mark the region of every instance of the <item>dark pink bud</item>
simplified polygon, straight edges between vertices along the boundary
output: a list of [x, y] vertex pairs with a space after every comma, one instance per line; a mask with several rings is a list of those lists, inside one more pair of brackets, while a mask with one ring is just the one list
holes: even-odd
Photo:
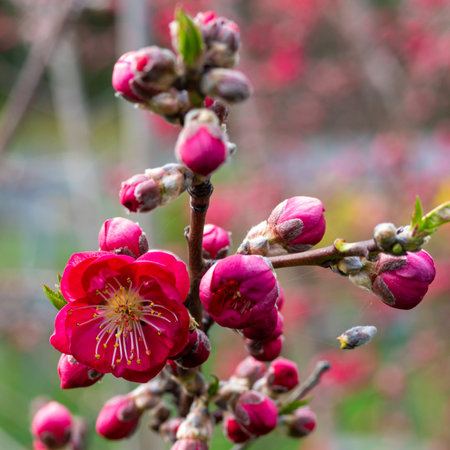
[[277, 425], [278, 413], [277, 408], [274, 402], [260, 392], [252, 391], [247, 391], [239, 397], [234, 410], [236, 418], [244, 429], [251, 434], [257, 435], [258, 436], [270, 433]]
[[264, 342], [247, 339], [245, 342], [246, 349], [254, 358], [260, 361], [272, 361], [280, 355], [282, 347], [283, 340], [283, 336], [280, 336], [275, 339], [271, 341]]
[[241, 426], [240, 422], [236, 420], [235, 416], [232, 414], [227, 414], [224, 419], [223, 424], [223, 432], [226, 438], [235, 443], [240, 443], [245, 442], [251, 438], [250, 434]]
[[97, 433], [106, 438], [112, 440], [116, 440], [125, 438], [131, 435], [135, 430], [138, 424], [141, 412], [136, 406], [134, 399], [129, 395], [119, 395], [110, 399], [102, 408], [97, 418], [96, 425], [96, 429]]
[[198, 366], [204, 363], [208, 358], [210, 354], [211, 347], [210, 342], [208, 337], [201, 329], [197, 329], [197, 339], [194, 345], [186, 355], [181, 358], [177, 361], [182, 367], [187, 368], [193, 368]]
[[120, 57], [114, 66], [112, 77], [112, 84], [114, 89], [120, 94], [124, 96], [127, 100], [137, 102], [141, 102], [144, 100], [136, 94], [132, 89], [130, 83], [134, 78], [134, 74], [131, 67], [132, 63], [136, 56], [137, 52], [132, 51], [126, 53]]
[[150, 178], [144, 174], [137, 174], [122, 183], [122, 185], [119, 196], [121, 204], [127, 208], [130, 212], [146, 212], [155, 208], [160, 204], [161, 196], [160, 187], [154, 179]]
[[[278, 318], [278, 311], [276, 307], [271, 310], [272, 311], [263, 318], [255, 325], [243, 329], [242, 331], [244, 336], [250, 339], [262, 341], [268, 339], [266, 340], [271, 340], [270, 338], [274, 333], [277, 326]], [[277, 335], [274, 335], [273, 338], [277, 337], [283, 332], [280, 325], [280, 329]]]
[[71, 435], [73, 424], [73, 420], [69, 410], [58, 402], [53, 401], [46, 404], [37, 411], [32, 420], [31, 429], [33, 435], [36, 439], [36, 441], [41, 443], [49, 449], [58, 448], [69, 442]]
[[196, 174], [204, 176], [208, 176], [224, 163], [227, 157], [227, 149], [225, 136], [218, 122], [217, 116], [212, 112], [207, 109], [193, 110], [186, 115], [185, 125], [180, 133], [176, 144], [175, 151], [178, 158], [183, 164]]
[[397, 257], [381, 253], [376, 264], [376, 271], [377, 275], [373, 281], [372, 290], [384, 303], [395, 308], [402, 309], [410, 309], [416, 306], [422, 300], [426, 293], [429, 285], [434, 279], [436, 273], [433, 259], [426, 251], [422, 250], [416, 253], [408, 252], [405, 256]]
[[102, 378], [104, 374], [97, 371], [77, 361], [72, 355], [62, 354], [58, 364], [58, 373], [61, 380], [61, 389], [67, 389], [90, 386], [94, 384]]
[[324, 209], [321, 201], [311, 197], [297, 196], [286, 200], [281, 203], [273, 210], [268, 219], [268, 225], [275, 233], [284, 245], [286, 245], [288, 251], [302, 251], [318, 243], [322, 238], [325, 232], [325, 221], [323, 213]]
[[99, 233], [99, 244], [100, 250], [113, 252], [117, 254], [123, 254], [137, 258], [147, 252], [149, 248], [148, 242], [145, 234], [138, 224], [128, 219], [119, 217], [108, 220], [103, 224]]
[[278, 285], [272, 268], [267, 260], [259, 256], [251, 255], [232, 255], [215, 263], [206, 273], [203, 277], [200, 284], [200, 299], [204, 307], [215, 321], [221, 326], [238, 329], [255, 325], [272, 311], [278, 296]]
[[316, 425], [316, 415], [309, 407], [305, 406], [297, 409], [294, 413], [289, 425], [289, 435], [293, 437], [304, 437], [308, 435], [315, 429]]
[[283, 290], [279, 284], [279, 296], [276, 305], [278, 309], [278, 311], [281, 311], [284, 305], [285, 299], [284, 291]]
[[209, 448], [208, 444], [202, 440], [198, 439], [187, 438], [185, 439], [181, 439], [177, 441], [172, 445], [171, 450], [208, 450]]
[[241, 72], [236, 70], [218, 68], [208, 71], [202, 78], [200, 88], [202, 92], [205, 96], [216, 98], [226, 103], [235, 103], [244, 101], [252, 94], [253, 90], [252, 86], [248, 78]]
[[275, 393], [281, 393], [286, 392], [294, 388], [299, 383], [299, 377], [297, 365], [293, 362], [284, 358], [276, 358], [270, 365], [266, 375], [268, 387]]
[[237, 365], [234, 371], [233, 376], [240, 378], [245, 378], [249, 380], [250, 385], [252, 385], [259, 379], [264, 375], [266, 369], [264, 363], [255, 359], [251, 356], [249, 356], [246, 358]]
[[198, 331], [197, 329], [192, 332], [189, 333], [189, 339], [187, 344], [183, 350], [178, 354], [170, 358], [171, 359], [176, 360], [188, 354], [192, 349], [197, 342], [198, 340]]
[[211, 224], [207, 224], [204, 226], [203, 241], [202, 245], [204, 251], [207, 252], [207, 257], [213, 259], [217, 259], [226, 256], [230, 246], [230, 237], [228, 232], [222, 228], [216, 225]]

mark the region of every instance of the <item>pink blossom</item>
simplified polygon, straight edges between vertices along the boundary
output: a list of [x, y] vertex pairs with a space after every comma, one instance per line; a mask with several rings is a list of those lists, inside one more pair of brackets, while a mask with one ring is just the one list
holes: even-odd
[[235, 407], [234, 412], [236, 418], [244, 429], [250, 433], [258, 436], [270, 433], [277, 425], [278, 413], [277, 408], [274, 402], [260, 392], [250, 390], [241, 395], [238, 400]]
[[264, 318], [257, 324], [253, 326], [243, 329], [243, 335], [247, 338], [258, 341], [265, 342], [270, 341], [275, 339], [283, 333], [283, 319], [281, 313], [280, 315], [275, 307], [271, 313]]
[[256, 359], [260, 361], [272, 361], [280, 355], [282, 347], [283, 341], [283, 337], [282, 335], [271, 341], [262, 341], [264, 342], [248, 339], [245, 340], [245, 346], [248, 352]]
[[96, 429], [97, 433], [106, 438], [112, 440], [122, 439], [130, 436], [135, 430], [139, 422], [141, 412], [136, 406], [134, 399], [129, 395], [119, 395], [110, 399], [102, 408], [97, 418], [96, 425]]
[[268, 219], [268, 225], [273, 228], [276, 233], [283, 243], [289, 246], [305, 246], [309, 247], [318, 243], [322, 238], [325, 232], [325, 220], [323, 214], [324, 209], [321, 200], [311, 197], [297, 196], [286, 200], [278, 205], [272, 212]]
[[299, 377], [297, 365], [293, 362], [284, 358], [276, 358], [270, 365], [266, 375], [268, 387], [273, 391], [277, 393], [281, 393], [286, 392], [294, 388], [299, 383]]
[[61, 389], [68, 389], [82, 387], [87, 387], [93, 385], [103, 377], [103, 374], [79, 362], [71, 355], [62, 354], [58, 364], [58, 372], [61, 382]]
[[228, 439], [232, 442], [236, 443], [240, 443], [245, 442], [251, 438], [251, 435], [242, 427], [240, 423], [233, 414], [229, 413], [230, 414], [226, 414], [223, 423], [223, 433], [227, 439]]
[[76, 360], [101, 373], [109, 373], [131, 381], [146, 382], [162, 370], [168, 358], [180, 352], [187, 345], [189, 330], [189, 315], [183, 304], [189, 288], [188, 274], [185, 265], [171, 254], [159, 251], [148, 252], [136, 260], [132, 257], [99, 251], [73, 254], [66, 267], [61, 282], [61, 291], [68, 304], [61, 309], [55, 320], [55, 331], [49, 340], [57, 350], [74, 356]]
[[46, 404], [39, 409], [34, 416], [32, 421], [31, 428], [32, 433], [35, 438], [37, 443], [44, 444], [45, 448], [58, 448], [69, 442], [71, 435], [73, 423], [73, 420], [69, 410], [58, 402], [53, 401]]
[[136, 57], [137, 53], [136, 51], [130, 51], [121, 56], [115, 64], [114, 67], [112, 77], [112, 84], [114, 89], [119, 93], [125, 96], [128, 100], [139, 102], [144, 101], [132, 90], [130, 83], [134, 78], [134, 74], [131, 67], [133, 61]]
[[251, 326], [256, 324], [272, 311], [278, 296], [278, 285], [272, 269], [268, 262], [264, 258], [253, 255], [232, 255], [215, 263], [206, 273], [203, 277], [200, 284], [200, 299], [204, 307], [215, 321], [221, 326], [238, 329]]
[[160, 188], [156, 181], [143, 174], [137, 174], [122, 183], [121, 189], [119, 195], [121, 204], [127, 208], [130, 212], [146, 212], [155, 208], [160, 204], [161, 196]]
[[230, 246], [230, 237], [228, 232], [222, 228], [216, 225], [211, 224], [207, 224], [204, 226], [203, 241], [202, 245], [204, 251], [207, 252], [207, 256], [212, 259], [218, 258], [218, 255], [225, 256]]
[[426, 251], [422, 250], [416, 253], [408, 252], [405, 256], [397, 257], [381, 253], [377, 262], [376, 269], [377, 275], [373, 281], [372, 290], [384, 303], [395, 308], [404, 309], [410, 309], [418, 305], [425, 295], [430, 284], [434, 279], [436, 272], [433, 259]]
[[223, 132], [218, 123], [218, 120], [214, 113], [205, 108], [201, 110], [192, 110], [186, 117], [186, 122], [184, 127], [180, 133], [176, 144], [175, 151], [179, 160], [194, 173], [204, 176], [208, 176], [224, 163], [227, 157], [227, 149]]
[[113, 252], [119, 254], [124, 254], [136, 258], [142, 255], [148, 251], [148, 242], [145, 234], [138, 224], [128, 219], [120, 217], [106, 220], [99, 231], [99, 244], [100, 250]]

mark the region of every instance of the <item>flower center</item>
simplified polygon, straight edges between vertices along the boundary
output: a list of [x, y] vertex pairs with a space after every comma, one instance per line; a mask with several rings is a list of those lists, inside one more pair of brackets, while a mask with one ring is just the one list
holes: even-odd
[[81, 307], [80, 309], [85, 308], [95, 309], [92, 318], [82, 323], [77, 323], [77, 326], [82, 326], [95, 321], [100, 321], [98, 328], [100, 330], [95, 338], [96, 342], [94, 358], [101, 359], [100, 348], [107, 349], [113, 345], [111, 361], [111, 366], [114, 370], [115, 365], [123, 362], [130, 366], [135, 359], [137, 365], [142, 363], [142, 357], [150, 357], [151, 351], [149, 347], [144, 329], [151, 326], [160, 336], [163, 332], [157, 322], [166, 322], [173, 323], [178, 321], [177, 315], [162, 305], [143, 297], [139, 292], [139, 288], [134, 288], [131, 279], [127, 278], [127, 288], [121, 284], [118, 280], [114, 278], [115, 286], [108, 282], [102, 290], [96, 290], [96, 295], [101, 297], [101, 305]]
[[252, 302], [241, 293], [239, 289], [241, 284], [234, 280], [230, 280], [224, 284], [217, 290], [215, 294], [218, 298], [219, 302], [214, 302], [214, 306], [216, 306], [215, 311], [213, 309], [212, 313], [218, 315], [223, 311], [232, 309], [237, 311], [242, 314], [248, 313], [252, 310], [253, 306]]

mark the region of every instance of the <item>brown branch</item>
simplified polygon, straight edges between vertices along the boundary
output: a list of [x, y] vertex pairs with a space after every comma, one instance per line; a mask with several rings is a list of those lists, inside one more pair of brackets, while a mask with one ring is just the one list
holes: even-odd
[[375, 254], [381, 251], [374, 240], [370, 238], [370, 240], [347, 244], [350, 247], [345, 251], [340, 251], [333, 245], [326, 247], [310, 250], [303, 252], [271, 257], [268, 258], [271, 262], [274, 268], [292, 267], [296, 266], [311, 265], [328, 266], [334, 262], [349, 256], [361, 256], [366, 257], [371, 254]]
[[209, 204], [209, 199], [213, 191], [213, 187], [209, 180], [200, 183], [192, 185], [188, 190], [191, 197], [190, 202], [191, 209], [190, 220], [190, 225], [186, 236], [188, 247], [188, 267], [190, 279], [190, 290], [185, 304], [193, 317], [200, 326], [202, 322], [202, 309], [199, 297], [199, 286], [201, 278], [205, 271], [205, 265], [202, 246], [204, 226], [207, 211]]

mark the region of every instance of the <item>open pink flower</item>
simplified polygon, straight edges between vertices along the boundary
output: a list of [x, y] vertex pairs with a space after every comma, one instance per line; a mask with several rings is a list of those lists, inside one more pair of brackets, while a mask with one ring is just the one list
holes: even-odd
[[57, 350], [74, 356], [76, 360], [102, 373], [109, 373], [135, 382], [146, 382], [162, 370], [168, 358], [180, 352], [188, 343], [189, 315], [183, 303], [189, 288], [189, 280], [185, 264], [169, 253], [158, 251], [149, 252], [137, 259], [128, 256], [99, 251], [73, 254], [65, 269], [61, 282], [61, 291], [68, 304], [61, 309], [55, 320], [55, 331], [49, 340]]
[[236, 254], [220, 260], [211, 267], [202, 278], [200, 285], [200, 299], [204, 307], [215, 321], [221, 326], [239, 329], [255, 325], [273, 311], [278, 295], [278, 284], [269, 262], [260, 256], [252, 255], [242, 255]]

